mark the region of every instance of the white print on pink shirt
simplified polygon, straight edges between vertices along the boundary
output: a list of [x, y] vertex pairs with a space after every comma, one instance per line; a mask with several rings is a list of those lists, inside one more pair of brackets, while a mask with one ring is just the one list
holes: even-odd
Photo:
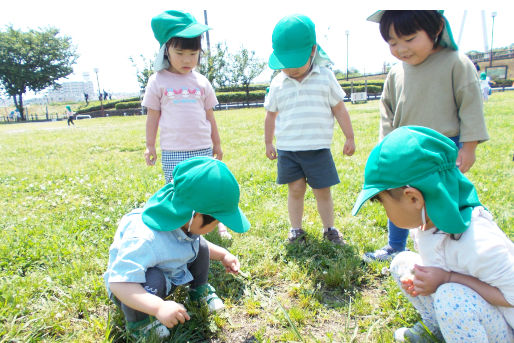
[[[165, 89], [164, 94], [167, 98], [173, 99], [173, 103], [197, 103], [203, 94], [203, 91], [199, 88], [188, 88], [184, 87], [179, 89], [169, 88]], [[193, 99], [190, 98], [192, 95]]]

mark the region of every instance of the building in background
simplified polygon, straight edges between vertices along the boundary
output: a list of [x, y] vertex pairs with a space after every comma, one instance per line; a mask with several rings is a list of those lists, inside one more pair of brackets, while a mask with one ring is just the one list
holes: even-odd
[[49, 89], [47, 95], [48, 101], [53, 102], [78, 101], [84, 101], [84, 94], [88, 94], [90, 100], [96, 98], [93, 83], [89, 78], [89, 73], [84, 73], [83, 75], [84, 81], [77, 81], [63, 82], [61, 87], [57, 88]]

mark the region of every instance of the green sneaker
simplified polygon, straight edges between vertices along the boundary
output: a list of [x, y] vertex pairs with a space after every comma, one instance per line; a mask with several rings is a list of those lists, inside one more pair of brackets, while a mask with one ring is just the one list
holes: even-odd
[[195, 289], [191, 289], [189, 292], [190, 299], [193, 301], [206, 301], [209, 311], [210, 312], [214, 312], [222, 309], [225, 307], [223, 301], [216, 295], [215, 290], [209, 283], [202, 285]]
[[128, 331], [132, 337], [136, 339], [145, 338], [152, 336], [156, 337], [160, 339], [164, 339], [170, 336], [170, 332], [166, 326], [165, 326], [156, 319], [152, 317], [153, 319], [148, 318], [144, 320], [136, 322], [127, 322], [126, 326]]
[[397, 329], [394, 333], [394, 337], [395, 341], [400, 342], [423, 343], [434, 343], [439, 341], [433, 339], [433, 335], [429, 332], [421, 322], [417, 322], [413, 327], [409, 328], [404, 327]]

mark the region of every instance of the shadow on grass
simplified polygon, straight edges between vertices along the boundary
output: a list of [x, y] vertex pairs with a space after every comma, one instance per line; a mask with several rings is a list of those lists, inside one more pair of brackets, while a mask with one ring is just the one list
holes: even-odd
[[314, 285], [318, 285], [321, 297], [319, 301], [331, 307], [338, 308], [344, 306], [350, 296], [361, 286], [365, 269], [363, 265], [357, 249], [350, 245], [339, 246], [329, 242], [318, 240], [308, 235], [305, 243], [298, 243], [286, 244], [286, 259], [293, 260], [307, 270], [308, 275]]

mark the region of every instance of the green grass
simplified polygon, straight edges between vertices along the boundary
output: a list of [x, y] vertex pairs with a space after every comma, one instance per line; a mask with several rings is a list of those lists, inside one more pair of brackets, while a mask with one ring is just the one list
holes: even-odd
[[[241, 207], [252, 223], [252, 229], [244, 235], [236, 235], [232, 241], [222, 240], [215, 234], [208, 235], [210, 240], [227, 248], [239, 257], [247, 277], [227, 275], [218, 263], [213, 264], [210, 280], [228, 307], [224, 312], [208, 316], [205, 309], [185, 302], [192, 320], [174, 329], [172, 342], [180, 342], [392, 342], [393, 328], [416, 322], [419, 318], [390, 278], [380, 273], [385, 264], [362, 265], [359, 257], [362, 253], [382, 246], [386, 241], [386, 216], [378, 204], [367, 204], [356, 218], [349, 213], [360, 189], [366, 156], [377, 141], [378, 121], [377, 101], [359, 105], [349, 105], [356, 137], [357, 151], [353, 157], [342, 157], [343, 138], [340, 130], [336, 130], [333, 152], [341, 181], [333, 190], [337, 228], [342, 228], [348, 247], [338, 248], [323, 242], [320, 221], [312, 191], [307, 193], [303, 228], [309, 233], [309, 243], [304, 247], [290, 247], [285, 242], [289, 225], [286, 205], [287, 187], [275, 185], [276, 163], [266, 159], [263, 141], [264, 109], [251, 109], [216, 112], [224, 151], [224, 159], [236, 176], [241, 186]], [[145, 116], [77, 120], [75, 128], [68, 128], [64, 122], [26, 123], [0, 126], [0, 335], [0, 342], [71, 342], [130, 342], [125, 335], [123, 317], [106, 296], [102, 275], [106, 267], [109, 247], [119, 219], [133, 208], [141, 206], [165, 182], [160, 167], [149, 168], [143, 162]], [[484, 107], [491, 140], [479, 146], [476, 163], [467, 176], [475, 183], [483, 202], [492, 212], [500, 226], [513, 238], [513, 157], [512, 144], [514, 96], [512, 92], [494, 94]], [[174, 296], [177, 301], [186, 301], [185, 290], [180, 288]]]

